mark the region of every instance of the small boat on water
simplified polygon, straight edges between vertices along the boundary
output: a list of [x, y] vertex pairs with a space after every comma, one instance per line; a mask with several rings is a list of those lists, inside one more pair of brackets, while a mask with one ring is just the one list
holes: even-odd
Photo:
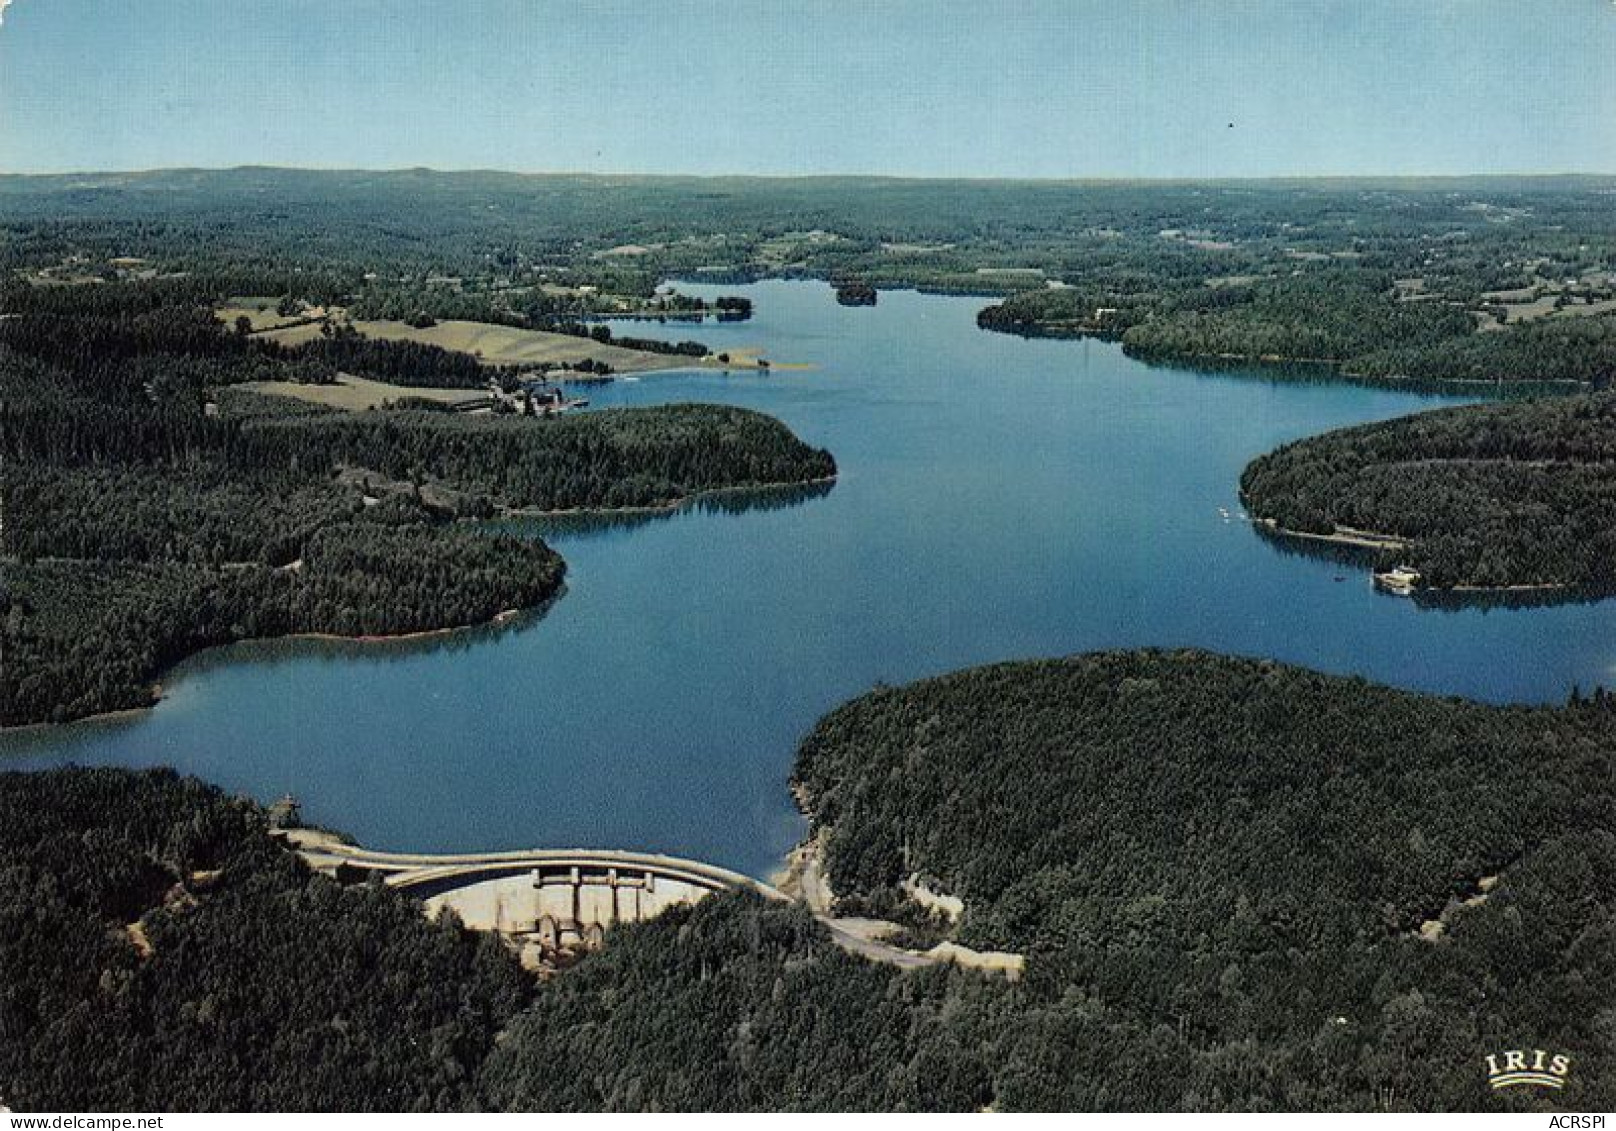
[[1397, 566], [1387, 570], [1373, 573], [1373, 581], [1376, 586], [1396, 595], [1409, 596], [1419, 584], [1421, 577], [1419, 572], [1404, 566]]

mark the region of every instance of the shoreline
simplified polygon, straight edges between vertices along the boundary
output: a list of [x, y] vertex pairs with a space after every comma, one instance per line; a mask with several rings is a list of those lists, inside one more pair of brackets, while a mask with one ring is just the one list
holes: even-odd
[[[1348, 528], [1329, 535], [1291, 530], [1268, 518], [1254, 518], [1253, 523], [1282, 538], [1312, 541], [1361, 549], [1380, 550], [1405, 550], [1412, 543], [1396, 536]], [[1418, 585], [1411, 590], [1410, 594], [1440, 597], [1449, 594], [1471, 594], [1479, 596], [1514, 593], [1538, 593], [1574, 590], [1574, 586], [1563, 582], [1545, 582], [1495, 585], [1458, 584], [1444, 587]]]
[[1280, 525], [1276, 520], [1269, 518], [1253, 517], [1253, 523], [1264, 528], [1278, 536], [1367, 549], [1404, 550], [1411, 543], [1397, 536], [1377, 532], [1338, 527], [1336, 532], [1327, 534], [1294, 530]]
[[[1417, 376], [1408, 374], [1370, 374], [1350, 370], [1351, 359], [1217, 352], [1180, 352], [1131, 348], [1123, 344], [1125, 355], [1148, 364], [1193, 366], [1197, 363], [1216, 363], [1220, 366], [1282, 367], [1291, 366], [1328, 370], [1335, 379], [1368, 384], [1419, 385], [1439, 392], [1444, 389], [1551, 388], [1571, 391], [1592, 389], [1592, 383], [1573, 379], [1442, 377]], [[1089, 338], [1123, 343], [1123, 334], [1115, 331], [1054, 323], [1032, 323], [1016, 326], [982, 325], [980, 329], [1014, 336], [1055, 340], [1079, 340]]]
[[[41, 721], [0, 726], [0, 737], [38, 732], [83, 724], [102, 724], [131, 721], [154, 710], [165, 699], [163, 680], [169, 678], [176, 669], [210, 652], [242, 645], [303, 641], [370, 646], [450, 637], [457, 634], [500, 627], [526, 614], [543, 609], [560, 595], [562, 588], [535, 606], [500, 610], [487, 620], [400, 633], [349, 635], [326, 632], [303, 632], [266, 636], [252, 636], [207, 646], [189, 654], [165, 668], [161, 677], [150, 685], [150, 700], [143, 705], [124, 707], [79, 716], [59, 722]], [[0, 765], [4, 765], [4, 753], [0, 751]]]
[[[85, 723], [96, 725], [111, 725], [134, 720], [154, 709], [164, 696], [164, 686], [162, 682], [156, 682], [151, 685], [152, 698], [148, 704], [141, 706], [125, 707], [83, 716], [61, 722], [35, 722], [0, 726], [0, 737], [15, 735], [21, 736]], [[4, 770], [5, 753], [0, 751], [0, 771]]]
[[652, 515], [669, 514], [708, 497], [768, 492], [803, 487], [823, 486], [837, 482], [839, 473], [803, 480], [795, 480], [761, 484], [704, 489], [660, 503], [620, 507], [582, 507], [544, 510], [527, 507], [502, 507], [493, 519], [467, 519], [472, 522], [497, 521], [507, 519], [537, 519], [574, 517]]
[[1368, 384], [1409, 385], [1423, 386], [1437, 392], [1447, 389], [1542, 388], [1549, 387], [1571, 391], [1593, 389], [1592, 382], [1567, 379], [1424, 377], [1407, 374], [1368, 374], [1349, 370], [1350, 359], [1335, 359], [1223, 353], [1180, 353], [1133, 350], [1128, 355], [1142, 362], [1164, 364], [1206, 362], [1216, 362], [1234, 366], [1271, 367], [1280, 368], [1291, 366], [1327, 370], [1338, 380]]
[[343, 643], [376, 644], [428, 639], [445, 636], [477, 628], [495, 627], [507, 623], [527, 610], [516, 608], [500, 610], [487, 620], [461, 625], [456, 625], [398, 633], [349, 635], [326, 632], [308, 632], [292, 633], [279, 636], [250, 638], [235, 643], [248, 643], [254, 641], [289, 640], [308, 640]]
[[[278, 641], [311, 641], [337, 644], [378, 645], [444, 638], [469, 631], [500, 627], [523, 615], [546, 608], [564, 592], [564, 584], [541, 602], [530, 607], [503, 609], [484, 621], [397, 633], [348, 635], [328, 632], [305, 632], [243, 638], [201, 648], [168, 665], [151, 687], [151, 694], [147, 703], [83, 715], [58, 722], [40, 721], [0, 726], [0, 737], [84, 724], [101, 724], [133, 719], [155, 709], [163, 701], [163, 679], [180, 666], [208, 652], [237, 645]], [[626, 515], [668, 515], [705, 497], [832, 484], [837, 481], [837, 474], [808, 480], [708, 489], [652, 506], [621, 508], [580, 508], [545, 511], [503, 508], [493, 519], [466, 519], [461, 521], [476, 523], [501, 520]]]
[[1445, 589], [1429, 589], [1424, 591], [1431, 593], [1467, 593], [1488, 594], [1518, 592], [1548, 592], [1572, 589], [1568, 583], [1554, 582], [1530, 583], [1495, 586], [1485, 586], [1464, 584], [1452, 586]]

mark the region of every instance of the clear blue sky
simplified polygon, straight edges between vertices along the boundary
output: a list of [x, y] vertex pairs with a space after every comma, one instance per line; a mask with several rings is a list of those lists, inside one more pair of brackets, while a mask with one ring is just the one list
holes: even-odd
[[1598, 0], [979, 0], [973, 3], [856, 0], [11, 0], [0, 27], [0, 172], [239, 164], [767, 174], [861, 172], [912, 175], [1064, 177], [1176, 177], [1359, 173], [1616, 172], [1616, 2]]

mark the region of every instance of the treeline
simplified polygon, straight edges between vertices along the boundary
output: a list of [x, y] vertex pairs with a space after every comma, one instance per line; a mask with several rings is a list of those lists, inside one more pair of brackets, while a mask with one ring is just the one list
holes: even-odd
[[425, 919], [417, 905], [380, 886], [343, 887], [310, 873], [270, 838], [260, 809], [168, 771], [70, 770], [0, 776], [0, 1093], [15, 1110], [454, 1110], [473, 1104], [475, 1074], [500, 1032], [532, 996], [531, 982], [496, 939]]
[[[1613, 316], [1564, 308], [1564, 316], [1476, 329], [1502, 311], [1492, 291], [1548, 286], [1586, 300], [1607, 292], [1616, 238], [1608, 178], [1524, 178], [1152, 185], [898, 183], [851, 178], [770, 183], [692, 179], [614, 179], [402, 172], [371, 176], [279, 170], [124, 175], [100, 184], [42, 178], [1, 182], [0, 267], [125, 279], [124, 255], [142, 256], [164, 284], [185, 287], [229, 280], [228, 294], [274, 294], [314, 304], [343, 303], [354, 317], [395, 318], [421, 325], [449, 317], [551, 330], [611, 313], [597, 294], [649, 301], [666, 278], [749, 281], [775, 276], [857, 281], [862, 302], [882, 287], [1004, 297], [979, 316], [983, 327], [1027, 334], [1128, 334], [1128, 349], [1155, 359], [1226, 356], [1250, 361], [1326, 357], [1346, 377], [1607, 383], [1613, 370]], [[676, 316], [702, 301], [678, 295], [662, 299]], [[640, 246], [634, 256], [608, 254], [626, 239]], [[721, 317], [744, 315], [745, 307], [713, 305]]]
[[1050, 289], [1026, 291], [984, 308], [977, 313], [976, 322], [980, 328], [1030, 337], [1117, 336], [1128, 327], [1142, 320], [1150, 302], [1150, 297], [1087, 287], [1062, 287]]
[[[330, 382], [336, 370], [309, 355], [299, 357], [273, 341], [228, 331], [212, 313], [220, 280], [187, 279], [52, 286], [30, 284], [11, 279], [0, 281], [0, 348], [7, 353], [9, 397], [36, 397], [46, 387], [56, 396], [74, 393], [108, 405], [115, 415], [125, 404], [141, 402], [141, 411], [167, 406], [176, 393], [194, 398], [204, 386], [274, 378], [309, 383]], [[15, 376], [14, 371], [23, 358], [55, 372], [49, 378]]]
[[1392, 345], [1357, 357], [1348, 368], [1352, 374], [1369, 377], [1404, 376], [1436, 381], [1477, 382], [1578, 383], [1604, 389], [1616, 382], [1616, 316], [1598, 315], [1582, 317], [1543, 319], [1514, 324], [1507, 328], [1444, 340], [1434, 347], [1412, 351]]
[[249, 379], [327, 379], [339, 366], [389, 378], [431, 376], [450, 383], [485, 373], [468, 357], [408, 343], [375, 343], [340, 332], [293, 350], [257, 342], [212, 321], [209, 298], [190, 283], [114, 283], [26, 289], [18, 316], [0, 319], [0, 458], [5, 460], [4, 586], [0, 590], [0, 725], [53, 721], [149, 703], [152, 682], [166, 666], [201, 648], [252, 637], [292, 633], [395, 634], [463, 626], [545, 601], [561, 586], [562, 563], [543, 543], [454, 524], [457, 518], [488, 518], [502, 506], [553, 509], [647, 506], [712, 489], [805, 482], [834, 474], [831, 456], [803, 444], [776, 420], [735, 408], [690, 406], [605, 412], [557, 421], [475, 418], [425, 411], [337, 412], [229, 387]]
[[[246, 450], [281, 463], [358, 466], [397, 480], [434, 481], [481, 493], [507, 507], [556, 510], [660, 506], [708, 489], [804, 482], [833, 476], [836, 464], [826, 451], [807, 447], [777, 420], [749, 410], [717, 405], [672, 405], [568, 415], [536, 427], [528, 420], [410, 412], [247, 417]], [[231, 391], [221, 399], [238, 405], [259, 403], [265, 398]]]
[[691, 340], [674, 342], [614, 334], [610, 327], [598, 322], [590, 323], [571, 320], [564, 320], [541, 325], [541, 328], [624, 348], [677, 356], [704, 357], [711, 351], [704, 343]]
[[342, 325], [317, 338], [290, 348], [287, 353], [296, 361], [311, 361], [332, 372], [345, 372], [399, 385], [421, 387], [485, 389], [491, 377], [502, 376], [501, 370], [486, 366], [473, 355], [429, 344], [405, 340], [389, 340], [365, 337], [350, 326]]
[[692, 357], [704, 357], [712, 351], [703, 343], [693, 340], [685, 340], [677, 342], [668, 342], [663, 340], [611, 334], [608, 327], [596, 326], [589, 336], [595, 337], [594, 330], [603, 329], [609, 331], [605, 338], [595, 338], [619, 347], [675, 356]]
[[1207, 288], [1187, 293], [1164, 305], [1158, 315], [1128, 329], [1122, 339], [1131, 352], [1142, 355], [1237, 357], [1256, 359], [1317, 360], [1345, 363], [1378, 350], [1397, 349], [1416, 351], [1474, 332], [1474, 322], [1466, 310], [1439, 302], [1401, 302], [1391, 295], [1391, 279], [1379, 273], [1336, 268], [1293, 277], [1261, 281], [1246, 287]]
[[1252, 462], [1242, 474], [1241, 490], [1252, 513], [1288, 531], [1330, 535], [1343, 528], [1386, 534], [1406, 542], [1405, 548], [1380, 552], [1378, 565], [1404, 564], [1420, 571], [1422, 584], [1434, 588], [1468, 587], [1561, 586], [1572, 592], [1609, 593], [1616, 579], [1616, 392], [1451, 408], [1337, 431], [1289, 444]]
[[0, 346], [81, 372], [126, 364], [140, 357], [212, 359], [237, 363], [250, 356], [274, 359], [282, 355], [275, 343], [251, 340], [225, 331], [212, 314], [212, 301], [187, 280], [141, 284], [121, 283], [53, 287], [8, 280], [0, 286], [0, 307], [8, 315], [0, 321]]

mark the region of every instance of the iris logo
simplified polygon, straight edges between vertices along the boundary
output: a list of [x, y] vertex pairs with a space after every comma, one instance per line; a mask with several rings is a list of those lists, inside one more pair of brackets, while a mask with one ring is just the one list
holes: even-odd
[[1511, 1050], [1498, 1054], [1487, 1055], [1486, 1062], [1490, 1086], [1495, 1090], [1524, 1085], [1557, 1088], [1563, 1087], [1571, 1065], [1570, 1057], [1562, 1054], [1551, 1055], [1543, 1050]]

